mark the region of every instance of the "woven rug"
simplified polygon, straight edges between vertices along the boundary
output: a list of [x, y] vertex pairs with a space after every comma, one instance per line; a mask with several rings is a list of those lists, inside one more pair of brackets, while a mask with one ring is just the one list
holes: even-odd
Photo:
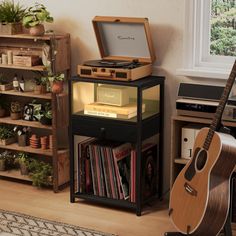
[[80, 227], [62, 223], [47, 220], [26, 215], [19, 213], [11, 212], [0, 210], [0, 236], [9, 236], [13, 235], [28, 236], [116, 236], [114, 235], [96, 231]]

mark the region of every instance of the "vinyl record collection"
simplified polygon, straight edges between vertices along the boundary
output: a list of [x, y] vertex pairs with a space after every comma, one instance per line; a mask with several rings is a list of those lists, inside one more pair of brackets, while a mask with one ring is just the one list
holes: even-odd
[[[76, 162], [77, 169], [76, 172], [78, 176], [77, 189], [79, 192], [116, 199], [121, 199], [128, 200], [135, 203], [136, 195], [135, 179], [136, 173], [136, 149], [129, 143], [123, 143], [92, 138], [87, 138], [78, 144], [78, 156]], [[157, 173], [158, 169], [157, 164], [157, 137], [153, 136], [143, 142], [142, 151], [142, 162], [143, 168], [141, 176], [142, 176], [142, 195], [143, 199], [146, 199], [157, 194]]]

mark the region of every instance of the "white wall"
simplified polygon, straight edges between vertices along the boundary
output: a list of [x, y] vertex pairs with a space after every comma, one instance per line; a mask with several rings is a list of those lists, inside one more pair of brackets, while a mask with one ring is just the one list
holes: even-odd
[[[93, 0], [43, 0], [41, 1], [48, 8], [55, 20], [53, 24], [47, 24], [47, 29], [53, 29], [62, 32], [66, 32], [71, 34], [72, 58], [72, 74], [76, 75], [76, 65], [88, 59], [99, 59], [99, 53], [93, 30], [91, 21], [93, 17], [97, 15], [141, 17], [148, 17], [151, 27], [152, 36], [154, 43], [155, 51], [157, 59], [154, 65], [159, 68], [155, 68], [155, 73], [166, 76], [165, 87], [165, 125], [164, 129], [165, 133], [164, 168], [164, 192], [169, 188], [169, 170], [170, 148], [170, 117], [175, 111], [175, 102], [178, 83], [185, 78], [175, 76], [176, 69], [181, 67], [182, 59], [182, 46], [184, 19], [184, 0]], [[35, 0], [20, 0], [20, 2], [26, 6], [33, 5]]]

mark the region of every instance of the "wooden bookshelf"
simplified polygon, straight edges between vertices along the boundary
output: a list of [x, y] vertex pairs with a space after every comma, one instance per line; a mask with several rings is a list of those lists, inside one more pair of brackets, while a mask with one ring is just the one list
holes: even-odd
[[[69, 163], [68, 130], [68, 93], [66, 89], [63, 93], [57, 94], [48, 93], [44, 94], [35, 94], [34, 91], [26, 92], [21, 92], [12, 90], [6, 91], [0, 91], [0, 99], [8, 104], [13, 101], [19, 101], [22, 107], [26, 104], [31, 102], [31, 99], [37, 99], [40, 103], [44, 104], [47, 102], [51, 103], [53, 117], [51, 126], [43, 125], [38, 121], [13, 120], [9, 117], [0, 118], [0, 124], [7, 124], [13, 127], [15, 125], [35, 128], [33, 131], [38, 137], [52, 135], [52, 148], [44, 150], [40, 148], [36, 149], [29, 146], [21, 147], [16, 143], [8, 145], [0, 145], [0, 152], [7, 150], [11, 150], [15, 152], [26, 152], [31, 154], [30, 157], [40, 160], [42, 159], [49, 158], [48, 161], [52, 164], [53, 174], [53, 186], [54, 193], [69, 183]], [[63, 73], [66, 81], [70, 76], [70, 34], [46, 34], [42, 36], [34, 36], [27, 34], [17, 34], [15, 35], [0, 35], [0, 45], [1, 53], [6, 53], [9, 49], [15, 56], [22, 51], [30, 51], [32, 55], [42, 57], [42, 53], [46, 44], [50, 48], [50, 52], [48, 59], [51, 63], [51, 69], [53, 73]], [[7, 75], [17, 73], [19, 79], [23, 74], [26, 81], [29, 76], [24, 76], [26, 74], [32, 74], [32, 71], [39, 72], [46, 76], [48, 71], [46, 67], [42, 65], [27, 67], [29, 66], [21, 66], [0, 64], [0, 72]], [[22, 176], [17, 172], [10, 171], [6, 172], [0, 172], [0, 176], [5, 176], [9, 179], [22, 179]], [[57, 54], [53, 54], [53, 50], [57, 50]], [[7, 80], [11, 81], [10, 76]]]
[[12, 169], [13, 170], [0, 171], [0, 176], [6, 177], [9, 178], [17, 179], [26, 181], [30, 181], [31, 183], [31, 180], [28, 175], [21, 175], [20, 170]]
[[25, 126], [37, 128], [42, 129], [52, 130], [52, 126], [42, 125], [40, 122], [36, 121], [26, 121], [21, 119], [19, 120], [13, 120], [9, 117], [2, 117], [4, 118], [0, 118], [0, 123], [9, 124], [11, 124], [21, 126]]
[[29, 97], [33, 98], [46, 99], [52, 99], [52, 95], [51, 93], [41, 94], [34, 94], [34, 92], [20, 92], [12, 90], [7, 90], [9, 91], [0, 91], [0, 94], [3, 94], [15, 96]]

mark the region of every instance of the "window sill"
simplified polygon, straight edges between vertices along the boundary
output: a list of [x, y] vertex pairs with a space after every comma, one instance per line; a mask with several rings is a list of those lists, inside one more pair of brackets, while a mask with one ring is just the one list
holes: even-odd
[[196, 68], [192, 69], [177, 69], [176, 74], [179, 76], [196, 77], [206, 78], [213, 79], [224, 79], [224, 80], [228, 79], [230, 72], [230, 70], [219, 69], [211, 68]]

